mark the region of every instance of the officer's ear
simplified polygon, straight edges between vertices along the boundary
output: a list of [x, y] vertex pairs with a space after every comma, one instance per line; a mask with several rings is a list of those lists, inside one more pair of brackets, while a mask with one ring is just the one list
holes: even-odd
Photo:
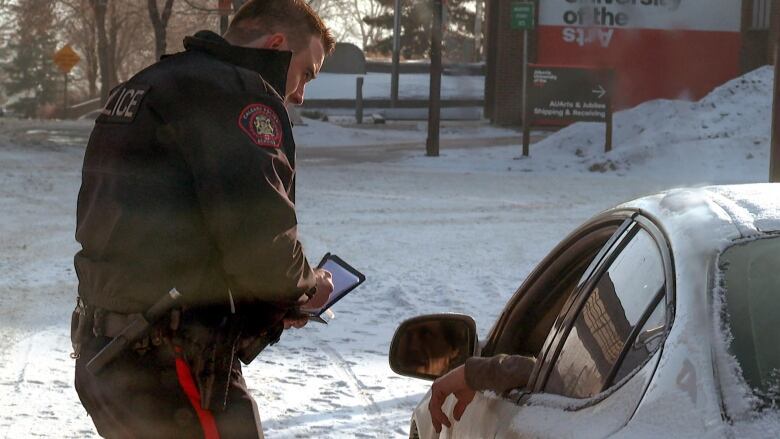
[[280, 50], [287, 50], [288, 48], [287, 39], [285, 34], [281, 33], [275, 33], [268, 36], [263, 44], [263, 48], [267, 49]]

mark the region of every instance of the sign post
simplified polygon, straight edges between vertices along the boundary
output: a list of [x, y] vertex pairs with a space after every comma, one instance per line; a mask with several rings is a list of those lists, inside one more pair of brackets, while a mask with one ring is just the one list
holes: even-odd
[[53, 60], [55, 64], [64, 75], [63, 107], [63, 115], [66, 114], [68, 106], [68, 82], [69, 78], [68, 75], [72, 69], [81, 59], [79, 55], [75, 52], [69, 44], [63, 47], [54, 53]]
[[596, 69], [577, 67], [568, 67], [531, 65], [529, 77], [532, 81], [528, 97], [528, 122], [524, 121], [524, 154], [526, 156], [527, 132], [526, 126], [537, 125], [553, 125], [562, 126], [577, 122], [602, 122], [606, 124], [605, 153], [612, 150], [612, 94], [614, 79], [614, 71], [609, 69]]
[[522, 104], [523, 144], [523, 156], [529, 156], [530, 130], [530, 126], [527, 113], [528, 73], [529, 46], [528, 42], [529, 38], [529, 30], [534, 29], [534, 2], [512, 2], [511, 17], [511, 27], [516, 30], [523, 29], [523, 47], [522, 76], [523, 80], [522, 85]]

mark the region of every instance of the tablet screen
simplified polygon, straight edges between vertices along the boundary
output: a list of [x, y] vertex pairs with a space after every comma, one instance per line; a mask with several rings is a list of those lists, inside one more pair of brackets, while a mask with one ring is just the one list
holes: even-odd
[[328, 302], [323, 308], [328, 308], [333, 303], [340, 298], [353, 287], [360, 283], [360, 279], [354, 274], [349, 271], [332, 259], [329, 259], [323, 264], [322, 268], [328, 271], [332, 274], [332, 278], [334, 286], [334, 290]]
[[318, 315], [330, 307], [365, 280], [364, 276], [335, 255], [327, 254], [323, 259], [318, 267], [327, 270], [332, 274], [332, 278], [334, 289], [328, 302], [321, 308], [316, 310], [312, 310], [312, 314]]

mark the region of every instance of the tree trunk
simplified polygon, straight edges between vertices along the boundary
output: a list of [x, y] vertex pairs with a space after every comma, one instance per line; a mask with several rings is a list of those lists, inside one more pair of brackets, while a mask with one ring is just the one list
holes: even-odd
[[89, 97], [92, 98], [96, 97], [98, 94], [97, 80], [98, 78], [98, 69], [99, 69], [97, 57], [94, 52], [86, 55], [86, 75], [88, 84], [89, 92]]
[[95, 25], [91, 23], [92, 25], [88, 27], [88, 35], [85, 40], [84, 46], [85, 64], [85, 73], [88, 85], [89, 97], [93, 98], [98, 96], [98, 89], [97, 82], [99, 74], [98, 58], [97, 53], [97, 30]]
[[106, 30], [106, 18], [107, 8], [109, 0], [89, 0], [94, 14], [97, 33], [97, 40], [98, 62], [100, 73], [100, 92], [101, 104], [105, 104], [108, 98], [111, 87], [111, 55]]
[[116, 10], [116, 3], [111, 3], [109, 14], [111, 25], [108, 34], [108, 48], [109, 62], [108, 67], [110, 88], [112, 88], [119, 83], [118, 74], [118, 60], [120, 59], [118, 56], [118, 41], [123, 19], [119, 15]]
[[361, 35], [362, 44], [361, 49], [364, 51], [368, 44], [368, 33], [366, 27], [366, 23], [362, 21], [362, 17], [360, 17], [359, 0], [354, 0], [353, 6], [354, 10], [354, 17], [358, 24]]
[[172, 9], [174, 0], [165, 0], [162, 13], [160, 15], [156, 0], [147, 0], [148, 9], [149, 15], [155, 35], [155, 60], [159, 60], [161, 56], [165, 53], [167, 42], [167, 26], [172, 13]]

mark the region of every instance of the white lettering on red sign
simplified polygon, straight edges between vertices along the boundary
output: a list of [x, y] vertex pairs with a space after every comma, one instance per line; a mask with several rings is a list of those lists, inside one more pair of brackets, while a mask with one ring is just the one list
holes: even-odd
[[540, 3], [539, 20], [540, 26], [589, 27], [600, 27], [634, 29], [686, 30], [733, 32], [739, 32], [741, 21], [741, 2], [734, 0], [546, 0]]
[[575, 43], [580, 46], [584, 46], [590, 44], [598, 44], [604, 48], [608, 48], [614, 34], [614, 29], [588, 28], [571, 28], [567, 27], [562, 30], [563, 41], [567, 43]]

